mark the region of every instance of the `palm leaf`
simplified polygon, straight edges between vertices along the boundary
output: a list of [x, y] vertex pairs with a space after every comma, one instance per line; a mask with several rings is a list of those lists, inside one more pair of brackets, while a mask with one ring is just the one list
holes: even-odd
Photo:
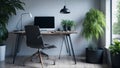
[[23, 8], [24, 3], [19, 0], [0, 0], [0, 43], [1, 43], [5, 40], [7, 39], [8, 35], [8, 31], [6, 27], [6, 25], [8, 22], [10, 16], [12, 15], [16, 15], [16, 11], [19, 10], [24, 10], [24, 6]]

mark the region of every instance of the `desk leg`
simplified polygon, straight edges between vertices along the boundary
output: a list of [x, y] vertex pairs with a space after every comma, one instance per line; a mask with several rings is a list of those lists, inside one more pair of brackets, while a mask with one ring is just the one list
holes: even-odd
[[13, 63], [14, 65], [17, 54], [19, 52], [18, 48], [19, 50], [19, 46], [20, 36], [21, 35], [17, 34], [15, 45], [13, 58]]
[[69, 56], [71, 54], [70, 51], [70, 49], [69, 44], [66, 34], [63, 38], [61, 47], [59, 55], [59, 60], [60, 58], [61, 53], [63, 46], [63, 42], [65, 42], [66, 50], [68, 54], [69, 52]]
[[70, 45], [66, 35], [65, 34], [65, 39], [64, 37], [65, 41], [66, 49], [70, 56], [71, 56], [70, 47], [69, 48]]
[[63, 43], [65, 39], [64, 37], [63, 37], [61, 46], [59, 56], [59, 60], [60, 58], [61, 52], [63, 47]]
[[72, 43], [72, 41], [70, 35], [67, 35], [70, 42], [71, 50], [72, 50], [73, 58], [76, 65], [76, 60], [74, 50]]

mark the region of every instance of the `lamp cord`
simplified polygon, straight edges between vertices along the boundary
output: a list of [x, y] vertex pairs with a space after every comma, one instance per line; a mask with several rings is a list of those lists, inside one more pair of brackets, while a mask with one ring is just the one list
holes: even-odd
[[66, 0], [64, 0], [65, 4], [66, 7]]

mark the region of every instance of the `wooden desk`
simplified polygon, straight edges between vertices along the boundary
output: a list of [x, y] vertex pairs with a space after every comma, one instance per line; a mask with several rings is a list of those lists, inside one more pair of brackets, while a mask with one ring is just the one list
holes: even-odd
[[[64, 39], [67, 44], [66, 47], [66, 49], [69, 49], [67, 50], [69, 53], [70, 55], [72, 53], [75, 64], [76, 64], [76, 60], [73, 47], [72, 41], [70, 35], [71, 34], [75, 34], [78, 32], [74, 31], [45, 31], [47, 32], [44, 31], [40, 33], [43, 35], [64, 35]], [[17, 35], [16, 40], [14, 51], [13, 61], [13, 65], [14, 64], [18, 51], [19, 53], [20, 44], [19, 46], [20, 40], [20, 39], [24, 34], [25, 36], [25, 31], [14, 31], [16, 32], [11, 32]], [[61, 54], [62, 47], [61, 45], [60, 53]], [[59, 56], [60, 59], [60, 54]], [[70, 54], [70, 52], [71, 52], [71, 53]]]
[[[56, 35], [54, 34], [58, 35], [60, 34], [64, 35], [69, 34], [74, 34], [78, 32], [74, 31], [42, 31], [41, 34], [44, 35]], [[25, 31], [16, 31], [14, 32], [11, 33], [18, 34], [25, 34]]]

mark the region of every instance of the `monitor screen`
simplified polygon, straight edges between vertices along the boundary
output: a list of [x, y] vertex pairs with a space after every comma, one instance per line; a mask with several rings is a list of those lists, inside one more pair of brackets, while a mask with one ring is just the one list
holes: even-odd
[[45, 17], [41, 16], [42, 17], [39, 16], [37, 17], [35, 17], [34, 20], [34, 25], [39, 26], [41, 28], [55, 28], [54, 19], [54, 17], [52, 16], [43, 16]]

